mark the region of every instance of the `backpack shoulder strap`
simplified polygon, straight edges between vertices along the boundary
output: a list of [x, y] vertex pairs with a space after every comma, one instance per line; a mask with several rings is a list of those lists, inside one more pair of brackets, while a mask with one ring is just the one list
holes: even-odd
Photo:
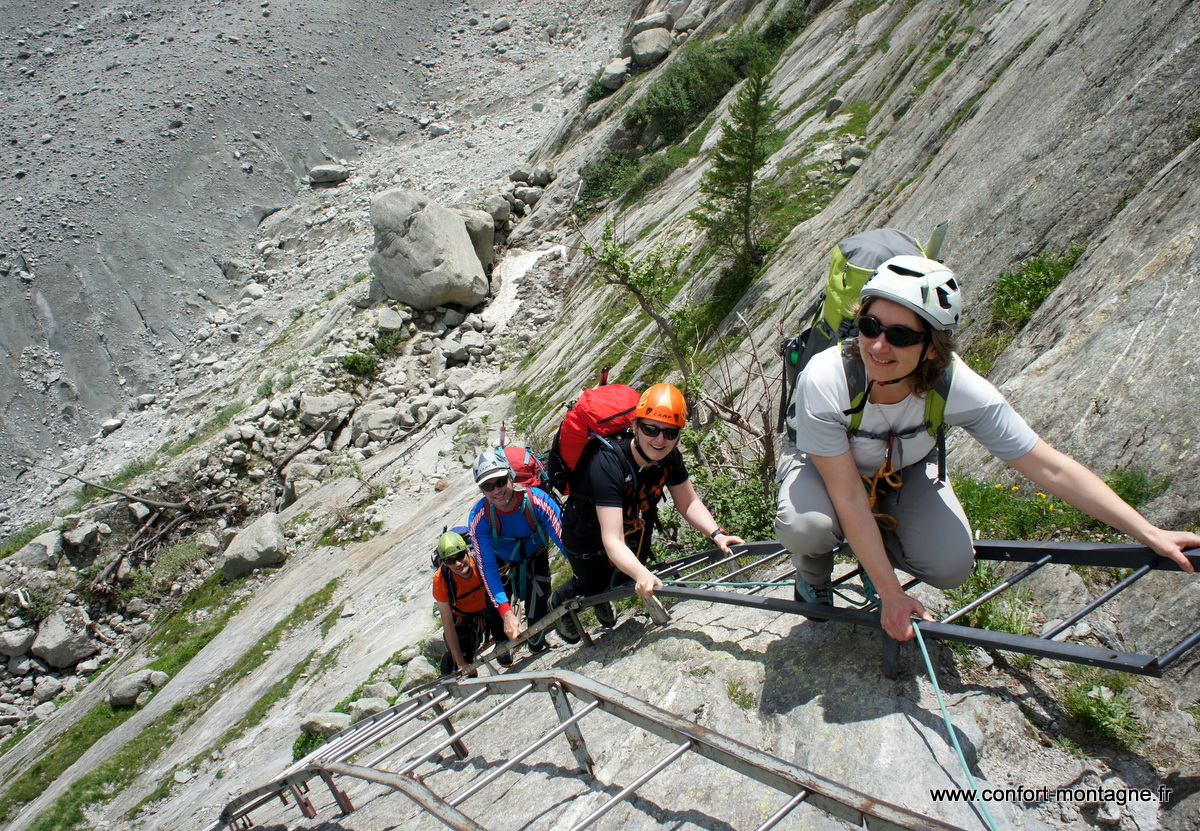
[[935, 436], [938, 453], [938, 481], [943, 482], [947, 481], [944, 415], [947, 401], [953, 379], [953, 373], [956, 361], [952, 360], [943, 372], [934, 388], [927, 393], [925, 414], [926, 428], [930, 434]]
[[527, 490], [524, 496], [522, 508], [527, 522], [530, 527], [538, 536], [541, 540], [543, 547], [549, 546], [549, 538], [542, 524], [538, 519], [533, 511]]
[[948, 367], [943, 371], [934, 388], [928, 392], [926, 396], [925, 419], [928, 432], [933, 435], [943, 428], [946, 404], [953, 378], [954, 362], [953, 360]]
[[626, 458], [623, 452], [605, 437], [593, 433], [594, 438], [598, 440], [599, 444], [613, 453], [620, 461], [622, 465], [631, 478], [635, 493], [637, 489], [637, 473]]
[[867, 393], [866, 371], [862, 361], [855, 358], [846, 347], [847, 341], [841, 341], [838, 346], [846, 376], [851, 407], [849, 411], [850, 421], [846, 428], [847, 436], [853, 435], [857, 432], [862, 420], [864, 399]]

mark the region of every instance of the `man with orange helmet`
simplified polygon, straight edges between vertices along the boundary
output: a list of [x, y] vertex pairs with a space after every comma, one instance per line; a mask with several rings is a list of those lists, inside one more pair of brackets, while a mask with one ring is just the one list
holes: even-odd
[[[635, 409], [632, 430], [607, 439], [593, 438], [594, 450], [581, 458], [563, 512], [562, 543], [574, 575], [553, 594], [551, 607], [573, 597], [600, 594], [621, 581], [618, 571], [634, 582], [637, 593], [647, 600], [662, 581], [645, 566], [651, 552], [651, 532], [664, 488], [670, 492], [674, 506], [689, 524], [712, 539], [723, 552], [744, 541], [721, 528], [694, 490], [677, 443], [687, 418], [687, 404], [679, 388], [660, 382], [646, 390]], [[571, 644], [581, 638], [566, 615], [558, 623], [559, 636]], [[611, 604], [602, 604], [594, 609], [602, 625], [613, 626], [616, 616]]]

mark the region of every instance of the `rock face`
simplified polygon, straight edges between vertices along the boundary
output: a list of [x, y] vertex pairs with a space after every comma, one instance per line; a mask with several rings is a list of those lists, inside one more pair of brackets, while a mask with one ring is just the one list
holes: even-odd
[[221, 566], [222, 574], [228, 579], [234, 579], [257, 569], [279, 564], [285, 561], [287, 555], [286, 542], [278, 515], [274, 513], [269, 513], [262, 516], [237, 536], [229, 546], [222, 559]]
[[377, 195], [371, 202], [371, 221], [375, 231], [375, 252], [370, 260], [372, 271], [388, 296], [421, 310], [428, 310], [451, 302], [473, 307], [487, 298], [488, 281], [461, 214], [435, 204], [422, 195], [411, 191], [395, 189]]
[[86, 612], [76, 607], [67, 607], [52, 613], [44, 619], [39, 627], [37, 635], [30, 649], [31, 653], [53, 667], [60, 668], [69, 667], [98, 651], [98, 645], [89, 637], [87, 629], [91, 621]]

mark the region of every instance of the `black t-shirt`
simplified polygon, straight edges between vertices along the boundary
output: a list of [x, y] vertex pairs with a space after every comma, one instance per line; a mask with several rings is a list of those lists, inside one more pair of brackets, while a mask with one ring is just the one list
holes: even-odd
[[612, 440], [613, 451], [602, 445], [585, 455], [583, 465], [564, 506], [562, 539], [566, 550], [574, 554], [585, 555], [603, 551], [603, 546], [596, 510], [597, 506], [622, 508], [627, 542], [632, 550], [643, 558], [648, 554], [651, 528], [665, 487], [683, 484], [689, 477], [682, 455], [676, 446], [659, 464], [639, 470], [634, 458], [630, 438], [624, 437]]

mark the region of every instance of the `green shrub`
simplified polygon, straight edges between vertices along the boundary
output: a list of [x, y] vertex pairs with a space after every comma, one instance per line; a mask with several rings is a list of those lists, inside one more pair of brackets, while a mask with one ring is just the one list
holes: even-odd
[[1072, 268], [1085, 249], [1081, 246], [1074, 246], [1061, 254], [1045, 252], [1025, 262], [1017, 269], [1004, 272], [997, 278], [989, 308], [990, 319], [981, 333], [975, 337], [963, 354], [964, 360], [978, 372], [985, 375], [990, 372], [998, 357]]
[[1063, 693], [1062, 703], [1067, 716], [1082, 728], [1088, 738], [1127, 748], [1148, 736], [1148, 731], [1135, 714], [1124, 691], [1137, 681], [1120, 673], [1106, 672], [1090, 666], [1070, 670], [1076, 677]]
[[757, 51], [745, 37], [733, 36], [722, 40], [689, 43], [649, 87], [644, 96], [628, 108], [624, 121], [626, 128], [641, 133], [652, 124], [657, 125], [659, 135], [668, 142], [676, 142], [691, 127], [699, 124], [741, 78], [739, 67]]
[[590, 215], [594, 206], [624, 192], [628, 189], [639, 169], [639, 163], [635, 160], [630, 160], [619, 154], [609, 154], [588, 167], [583, 174], [584, 183], [574, 207], [574, 212], [583, 219]]
[[378, 354], [383, 355], [389, 355], [398, 351], [404, 342], [403, 332], [397, 331], [390, 332], [380, 332], [377, 337], [375, 343], [375, 349]]
[[319, 734], [302, 732], [293, 744], [293, 760], [298, 761], [311, 753], [319, 747], [326, 744], [327, 738]]
[[376, 357], [372, 354], [357, 352], [344, 357], [342, 361], [342, 367], [352, 374], [368, 377], [374, 377], [377, 371], [378, 366]]
[[1013, 331], [1018, 331], [1025, 326], [1039, 307], [1071, 270], [1084, 249], [1083, 246], [1075, 246], [1061, 254], [1045, 252], [1024, 263], [1020, 268], [1002, 273], [997, 279], [990, 307], [993, 325]]

